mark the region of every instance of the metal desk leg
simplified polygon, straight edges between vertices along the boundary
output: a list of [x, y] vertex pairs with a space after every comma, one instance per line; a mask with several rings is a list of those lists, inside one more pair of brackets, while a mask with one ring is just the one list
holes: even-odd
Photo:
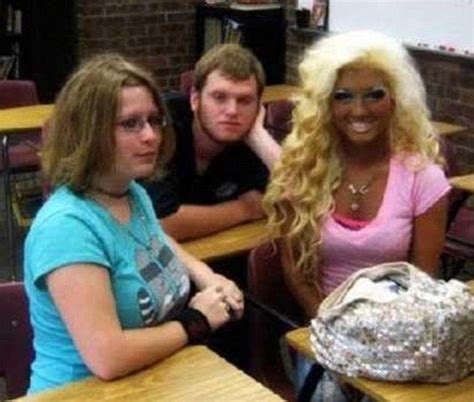
[[5, 213], [5, 222], [7, 235], [7, 239], [9, 260], [11, 280], [15, 280], [17, 276], [16, 273], [15, 260], [16, 262], [15, 254], [14, 225], [13, 218], [11, 188], [10, 171], [8, 149], [8, 136], [4, 134], [2, 141], [2, 157], [3, 161], [4, 189]]

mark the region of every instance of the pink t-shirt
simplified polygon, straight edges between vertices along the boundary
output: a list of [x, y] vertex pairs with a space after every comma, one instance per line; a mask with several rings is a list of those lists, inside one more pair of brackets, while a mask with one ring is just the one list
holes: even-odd
[[412, 237], [413, 222], [414, 218], [424, 213], [451, 189], [442, 169], [437, 165], [431, 164], [417, 171], [410, 170], [396, 157], [392, 157], [384, 196], [376, 217], [363, 227], [358, 230], [353, 230], [339, 223], [329, 214], [322, 228], [322, 242], [320, 250], [322, 259], [321, 272], [321, 284], [324, 295], [328, 294], [354, 272], [360, 269], [382, 263], [407, 260]]

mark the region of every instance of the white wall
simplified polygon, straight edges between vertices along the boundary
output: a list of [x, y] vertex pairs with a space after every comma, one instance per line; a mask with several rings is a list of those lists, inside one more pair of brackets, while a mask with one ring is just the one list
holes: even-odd
[[410, 45], [426, 44], [433, 48], [441, 46], [451, 47], [463, 54], [466, 50], [474, 54], [474, 0], [330, 0], [329, 23], [329, 31], [338, 32], [360, 29], [370, 29], [382, 32], [397, 38]]

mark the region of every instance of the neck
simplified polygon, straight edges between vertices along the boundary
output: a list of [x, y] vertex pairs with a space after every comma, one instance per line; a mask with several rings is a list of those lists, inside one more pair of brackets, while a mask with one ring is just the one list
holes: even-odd
[[378, 142], [365, 146], [357, 147], [352, 144], [347, 144], [343, 143], [342, 146], [345, 163], [355, 167], [365, 168], [386, 161], [390, 156], [390, 145], [386, 142], [382, 143]]
[[194, 117], [192, 126], [193, 130], [193, 134], [195, 155], [198, 160], [209, 163], [213, 159], [221, 152], [222, 152], [225, 146], [213, 140], [200, 123], [198, 118]]
[[125, 197], [129, 194], [129, 181], [124, 182], [123, 180], [115, 180], [110, 178], [106, 178], [102, 176], [97, 176], [93, 181], [91, 186], [91, 190], [103, 195], [113, 198], [117, 198], [119, 199]]

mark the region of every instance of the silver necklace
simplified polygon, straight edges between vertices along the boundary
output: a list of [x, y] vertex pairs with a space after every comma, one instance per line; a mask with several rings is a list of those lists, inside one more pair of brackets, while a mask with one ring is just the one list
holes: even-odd
[[[92, 196], [90, 198], [96, 202], [101, 208], [107, 212], [107, 213], [117, 225], [120, 231], [130, 237], [135, 242], [140, 245], [151, 255], [152, 249], [151, 239], [152, 235], [142, 207], [135, 200], [133, 194], [129, 194], [131, 190], [127, 189], [127, 193], [113, 198], [123, 198], [127, 195], [130, 207], [131, 217], [130, 222], [126, 224], [122, 224], [112, 213], [107, 206], [106, 206]], [[140, 224], [146, 234], [146, 240], [142, 239], [131, 230], [135, 216], [139, 219]], [[101, 191], [96, 192], [109, 195]]]
[[133, 203], [132, 210], [132, 223], [133, 221], [133, 210], [135, 209], [138, 215], [139, 223], [140, 221], [140, 226], [144, 228], [146, 233], [146, 240], [144, 241], [131, 230], [131, 225], [127, 225], [126, 230], [127, 234], [137, 243], [144, 247], [151, 256], [152, 246], [152, 242], [151, 240], [152, 236], [151, 231], [148, 225], [148, 223], [141, 206], [137, 202], [136, 203], [132, 196], [131, 202]]
[[356, 212], [360, 209], [362, 199], [368, 194], [370, 185], [372, 184], [375, 178], [375, 173], [369, 180], [368, 182], [357, 188], [353, 183], [349, 183], [347, 187], [351, 196], [350, 207], [351, 211]]

